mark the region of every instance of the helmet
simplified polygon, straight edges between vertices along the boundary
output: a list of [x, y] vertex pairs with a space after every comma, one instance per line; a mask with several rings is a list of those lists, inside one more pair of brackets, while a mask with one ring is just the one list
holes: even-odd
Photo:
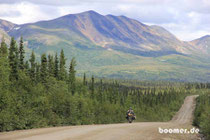
[[129, 109], [130, 110], [132, 110], [131, 106]]

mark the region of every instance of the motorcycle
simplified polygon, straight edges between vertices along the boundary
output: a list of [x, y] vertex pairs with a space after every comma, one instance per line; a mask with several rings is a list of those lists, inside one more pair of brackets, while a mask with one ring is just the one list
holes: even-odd
[[128, 113], [127, 118], [128, 122], [131, 123], [132, 123], [133, 119], [134, 121], [135, 119], [136, 118], [134, 114]]

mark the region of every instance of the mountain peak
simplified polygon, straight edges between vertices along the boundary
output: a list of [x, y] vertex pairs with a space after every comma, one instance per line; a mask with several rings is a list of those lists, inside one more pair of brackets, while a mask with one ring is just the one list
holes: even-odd
[[202, 37], [200, 38], [209, 38], [210, 36], [210, 35], [206, 35]]
[[90, 11], [84, 11], [86, 12], [72, 14], [68, 14], [57, 19], [59, 19], [65, 17], [65, 18], [68, 17], [68, 18], [71, 17], [84, 16], [103, 16], [98, 13], [92, 10], [88, 10]]
[[98, 14], [96, 11], [92, 10], [89, 10], [82, 13], [87, 13]]
[[[90, 11], [86, 11], [78, 14], [79, 15], [87, 15], [85, 14], [92, 15], [101, 15], [93, 10], [88, 10]], [[77, 15], [76, 13], [75, 15]]]
[[206, 40], [206, 39], [210, 38], [210, 35], [207, 35], [203, 36], [197, 39], [192, 40], [191, 42], [196, 41]]

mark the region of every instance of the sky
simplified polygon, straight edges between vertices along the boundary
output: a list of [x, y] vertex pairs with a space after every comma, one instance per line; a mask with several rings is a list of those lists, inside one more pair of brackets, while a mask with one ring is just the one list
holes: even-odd
[[52, 19], [65, 15], [78, 13], [90, 10], [93, 10], [103, 15], [111, 14], [116, 16], [123, 15], [137, 20], [143, 23], [150, 25], [158, 25], [164, 27], [176, 36], [181, 40], [185, 41], [189, 41], [200, 37], [206, 35], [210, 35], [210, 0], [0, 0], [0, 19], [7, 20], [17, 24], [21, 24], [26, 23]]

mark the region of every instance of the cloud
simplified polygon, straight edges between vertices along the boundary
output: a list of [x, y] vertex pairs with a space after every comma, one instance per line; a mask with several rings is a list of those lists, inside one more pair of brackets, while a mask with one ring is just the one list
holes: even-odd
[[179, 38], [183, 40], [191, 40], [195, 38], [200, 37], [200, 35], [210, 34], [210, 1], [208, 0], [78, 0], [63, 0], [61, 1], [55, 0], [5, 0], [0, 0], [0, 10], [1, 8], [0, 18], [8, 20], [19, 24], [31, 22], [35, 22], [41, 20], [46, 20], [56, 18], [67, 14], [78, 13], [83, 12], [89, 10], [94, 10], [104, 15], [108, 14], [119, 15], [124, 15], [131, 18], [139, 20], [140, 22], [152, 24], [159, 25], [164, 27], [173, 33]]
[[5, 9], [8, 7], [6, 5], [5, 8], [2, 8], [2, 6], [0, 6], [1, 11], [0, 16], [1, 17], [5, 18], [12, 17], [20, 16], [22, 14], [18, 11], [13, 9], [11, 10], [9, 10]]
[[[41, 20], [45, 20], [49, 19], [54, 18], [54, 16], [58, 13], [56, 7], [46, 6], [40, 5], [36, 5], [31, 3], [25, 2], [20, 2], [22, 3], [6, 4], [0, 4], [0, 7], [1, 11], [0, 18], [13, 22], [19, 24], [27, 23], [31, 22], [35, 22]], [[57, 16], [59, 16], [58, 14]]]

